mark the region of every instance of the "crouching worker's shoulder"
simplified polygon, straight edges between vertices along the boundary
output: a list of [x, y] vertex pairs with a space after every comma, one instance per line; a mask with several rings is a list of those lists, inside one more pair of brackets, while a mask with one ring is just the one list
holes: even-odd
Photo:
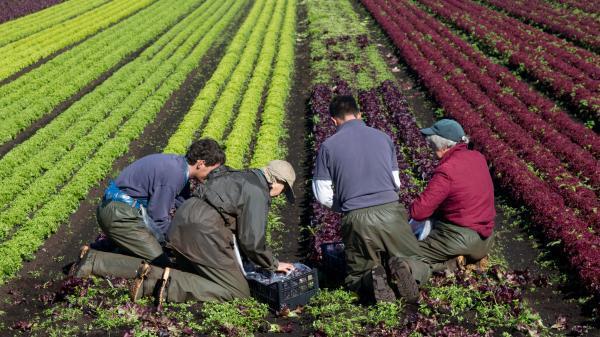
[[236, 214], [236, 209], [232, 202], [229, 201], [225, 195], [221, 195], [218, 191], [203, 184], [200, 184], [195, 190], [192, 195], [195, 198], [205, 201], [219, 211], [231, 214]]

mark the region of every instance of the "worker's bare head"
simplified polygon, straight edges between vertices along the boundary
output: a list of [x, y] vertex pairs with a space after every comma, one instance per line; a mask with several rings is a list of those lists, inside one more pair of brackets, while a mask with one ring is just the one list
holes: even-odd
[[214, 140], [209, 138], [205, 138], [192, 143], [187, 152], [185, 157], [189, 166], [189, 174], [190, 178], [195, 178], [201, 181], [205, 179], [211, 171], [225, 163], [226, 157], [224, 152], [220, 145]]
[[358, 106], [353, 96], [347, 95], [343, 95], [334, 97], [330, 103], [329, 110], [332, 120], [337, 127], [347, 121], [361, 118], [361, 114], [359, 110]]

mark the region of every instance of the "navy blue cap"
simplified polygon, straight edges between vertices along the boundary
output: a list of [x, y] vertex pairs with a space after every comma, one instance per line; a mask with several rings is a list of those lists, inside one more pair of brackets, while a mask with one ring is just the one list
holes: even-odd
[[437, 135], [455, 142], [460, 142], [465, 135], [465, 133], [461, 125], [457, 122], [453, 120], [447, 119], [441, 119], [435, 123], [429, 128], [425, 128], [420, 130], [422, 134], [427, 135]]

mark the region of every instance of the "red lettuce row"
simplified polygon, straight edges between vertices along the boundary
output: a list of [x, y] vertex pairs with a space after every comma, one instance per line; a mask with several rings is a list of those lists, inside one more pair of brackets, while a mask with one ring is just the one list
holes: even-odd
[[420, 132], [415, 119], [409, 110], [406, 99], [392, 81], [387, 80], [383, 82], [379, 89], [381, 95], [397, 129], [397, 135], [405, 146], [409, 154], [410, 159], [417, 174], [420, 178], [426, 181], [430, 179], [435, 168], [436, 162], [433, 157], [431, 149]]
[[[530, 112], [527, 105], [508, 93], [505, 87], [501, 87], [496, 81], [487, 74], [482, 72], [482, 68], [492, 67], [493, 63], [480, 53], [461, 54], [460, 50], [472, 49], [462, 40], [453, 35], [442, 25], [426, 14], [418, 16], [403, 7], [397, 9], [414, 19], [413, 23], [434, 43], [441, 48], [445, 47], [444, 55], [460, 68], [461, 72], [454, 76], [461, 77], [463, 71], [469, 80], [479, 85], [479, 89], [487, 94], [500, 110], [508, 112], [506, 116], [519, 125], [530, 134], [521, 134], [526, 138], [534, 137], [543, 145], [564, 161], [576, 175], [580, 174], [589, 179], [592, 186], [595, 190], [600, 190], [600, 164], [596, 157], [582, 147], [572, 142], [564, 135], [556, 130], [552, 125], [536, 114]], [[449, 44], [453, 46], [459, 48], [447, 48]], [[578, 181], [573, 181], [572, 184], [579, 185]], [[561, 165], [554, 160], [553, 165]], [[518, 125], [516, 130], [521, 130]], [[562, 173], [556, 172], [562, 177]], [[589, 139], [593, 139], [591, 134]], [[597, 139], [596, 135], [592, 136]]]
[[[311, 203], [311, 217], [310, 226], [314, 231], [311, 240], [311, 258], [317, 260], [321, 258], [321, 244], [325, 243], [341, 241], [339, 228], [341, 220], [340, 215], [321, 205], [315, 199]], [[335, 133], [335, 128], [330, 120], [329, 110], [329, 104], [334, 95], [333, 89], [325, 85], [317, 85], [313, 90], [310, 102], [311, 111], [313, 116], [313, 129], [314, 145], [315, 149], [314, 153], [315, 157], [319, 148], [323, 141]]]
[[[591, 61], [582, 69], [568, 63], [565, 57], [569, 56], [578, 62], [583, 63], [580, 58], [575, 56], [585, 51], [572, 45], [563, 46], [560, 51], [550, 42], [554, 37], [520, 22], [507, 16], [467, 0], [420, 0], [438, 15], [475, 37], [489, 48], [500, 54], [512, 66], [543, 84], [564, 101], [572, 105], [581, 116], [600, 121], [600, 96], [598, 95], [600, 87], [600, 68]], [[594, 54], [590, 59], [600, 61], [599, 57]], [[565, 50], [575, 50], [572, 54]]]
[[511, 1], [497, 0], [484, 0], [484, 1], [513, 15], [520, 18], [526, 22], [535, 24], [540, 26], [545, 30], [560, 35], [596, 50], [600, 50], [600, 23], [591, 16], [586, 14], [578, 13], [577, 14], [570, 10], [563, 8], [555, 8], [549, 3], [538, 0], [515, 0]]
[[[522, 125], [538, 139], [572, 166], [576, 173], [581, 172], [592, 181], [593, 186], [597, 188], [600, 178], [597, 159], [600, 155], [600, 138], [592, 131], [573, 121], [564, 114], [552, 108], [553, 104], [539, 95], [535, 96], [533, 91], [503, 67], [493, 63], [483, 55], [477, 52], [464, 41], [454, 35], [430, 16], [421, 11], [414, 13], [419, 19], [418, 24], [427, 26], [434, 42], [439, 45], [450, 43], [454, 48], [448, 50], [456, 62], [467, 74], [471, 80], [476, 81], [483, 90], [502, 108], [510, 113], [513, 119]], [[551, 113], [533, 113], [529, 110], [546, 111]], [[515, 95], [519, 92], [526, 93], [521, 95]]]
[[584, 11], [590, 13], [600, 14], [600, 2], [595, 1], [583, 0], [554, 0], [559, 3], [567, 6], [574, 9], [579, 9]]
[[470, 104], [466, 101], [455, 87], [447, 82], [443, 75], [431, 64], [429, 59], [420, 52], [421, 44], [416, 44], [409, 38], [414, 32], [405, 33], [399, 29], [398, 23], [409, 19], [390, 9], [384, 0], [361, 0], [365, 6], [388, 34], [404, 60], [419, 76], [423, 84], [427, 87], [434, 98], [444, 109], [448, 115], [459, 121], [474, 141], [478, 150], [482, 152], [492, 165], [494, 175], [499, 184], [511, 194], [513, 198], [527, 206], [531, 212], [534, 223], [538, 225], [550, 240], [559, 240], [568, 261], [590, 292], [600, 296], [600, 261], [597, 257], [600, 252], [600, 237], [589, 229], [586, 223], [579, 219], [573, 211], [565, 205], [563, 198], [529, 170], [525, 162], [518, 157], [513, 149], [495, 135]]
[[14, 19], [43, 9], [49, 7], [62, 1], [63, 0], [5, 0], [0, 2], [0, 23]]
[[[438, 36], [428, 25], [421, 22], [406, 8], [398, 8], [394, 13], [401, 15], [405, 20], [398, 22], [398, 27], [405, 33], [411, 32], [410, 38], [415, 43], [419, 45], [421, 50], [428, 59], [436, 65], [437, 69], [462, 95], [478, 111], [485, 122], [508, 144], [517, 151], [518, 155], [530, 163], [543, 174], [544, 178], [556, 192], [560, 193], [569, 206], [582, 212], [582, 218], [591, 223], [595, 229], [600, 229], [600, 213], [596, 210], [600, 209], [600, 204], [594, 191], [582, 185], [580, 179], [568, 172], [557, 157], [547, 148], [547, 144], [540, 144], [530, 136], [530, 134], [519, 125], [510, 119], [505, 112], [492, 102], [490, 98], [474, 83], [467, 78], [463, 69], [455, 66], [450, 59], [453, 55], [457, 60], [464, 60], [462, 55], [456, 55], [454, 48]], [[478, 68], [473, 70], [475, 78], [480, 77]], [[435, 40], [437, 37], [439, 45], [435, 45], [428, 40]], [[591, 165], [597, 169], [597, 162], [592, 160]], [[554, 150], [561, 150], [559, 145]]]
[[[499, 86], [492, 88], [495, 92], [499, 89], [503, 101], [510, 100], [510, 105], [515, 104], [539, 115], [539, 119], [547, 123], [577, 144], [591, 153], [595, 159], [600, 158], [600, 138], [595, 132], [572, 120], [565, 112], [561, 110], [550, 100], [543, 96], [513, 75], [504, 67], [492, 62], [463, 40], [458, 37], [430, 16], [420, 10], [413, 13], [446, 40], [454, 46], [453, 50], [459, 51], [479, 67], [482, 78], [486, 74], [498, 82]], [[532, 132], [537, 135], [541, 133], [547, 136], [548, 127], [541, 127]], [[403, 7], [399, 10], [410, 10], [410, 8]], [[401, 3], [396, 3], [396, 8], [400, 7]], [[517, 98], [522, 104], [512, 98]], [[485, 87], [492, 89], [490, 85]]]

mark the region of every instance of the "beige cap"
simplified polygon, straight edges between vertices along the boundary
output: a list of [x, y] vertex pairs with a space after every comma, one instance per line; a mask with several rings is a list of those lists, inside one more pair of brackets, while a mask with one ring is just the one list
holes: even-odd
[[279, 181], [285, 183], [286, 187], [284, 190], [284, 192], [288, 201], [294, 203], [295, 201], [295, 195], [293, 191], [293, 185], [296, 179], [296, 175], [294, 169], [290, 163], [286, 161], [280, 160], [271, 160], [266, 167], [262, 168], [262, 170], [269, 181], [273, 178]]

